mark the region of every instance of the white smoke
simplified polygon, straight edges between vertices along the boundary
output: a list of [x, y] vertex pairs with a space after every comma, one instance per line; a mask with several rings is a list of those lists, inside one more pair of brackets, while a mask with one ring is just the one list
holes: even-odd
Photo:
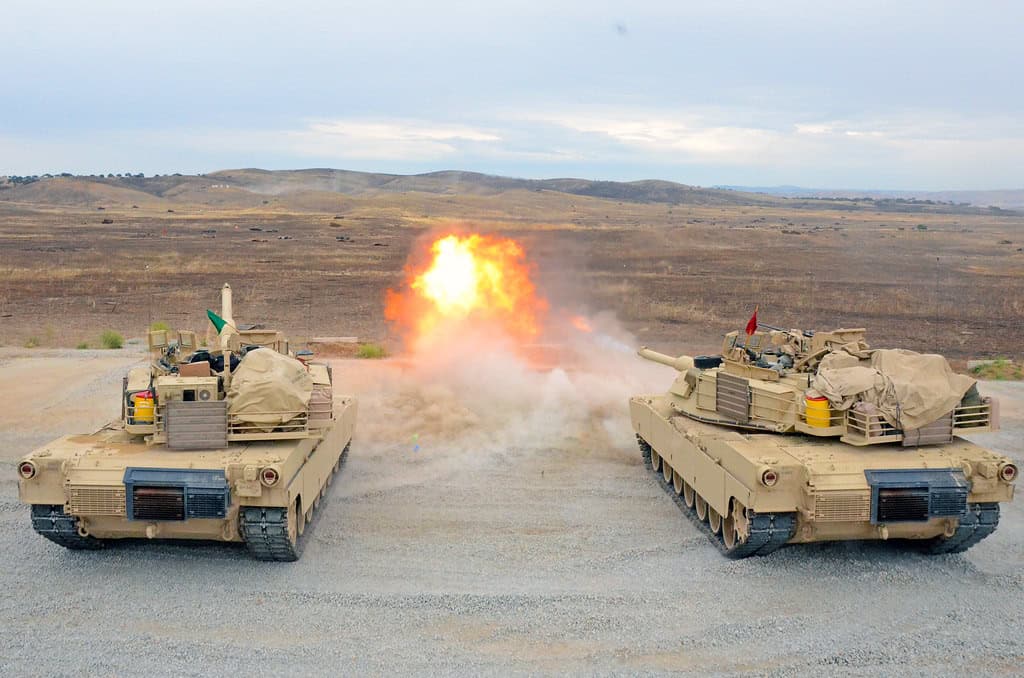
[[424, 477], [443, 477], [455, 469], [479, 468], [501, 461], [512, 463], [523, 455], [543, 454], [572, 455], [632, 465], [639, 459], [629, 418], [628, 399], [634, 394], [663, 392], [675, 376], [671, 370], [636, 357], [635, 342], [608, 313], [590, 319], [591, 333], [572, 329], [545, 333], [559, 340], [525, 347], [491, 327], [463, 323], [439, 329], [408, 354], [383, 361], [339, 361], [335, 366], [336, 391], [353, 393], [360, 399], [356, 438], [358, 452], [388, 466], [390, 472], [367, 478], [368, 485], [346, 483], [351, 493], [424, 481]]

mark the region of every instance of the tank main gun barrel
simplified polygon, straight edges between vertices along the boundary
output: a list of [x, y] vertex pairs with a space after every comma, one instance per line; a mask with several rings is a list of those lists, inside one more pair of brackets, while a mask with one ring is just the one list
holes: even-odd
[[230, 324], [234, 325], [233, 310], [233, 300], [231, 286], [227, 283], [225, 283], [222, 288], [222, 302], [221, 317]]
[[654, 351], [645, 346], [638, 349], [638, 355], [643, 358], [655, 362], [671, 367], [681, 372], [685, 372], [694, 366], [694, 361], [691, 356], [685, 355], [674, 357]]

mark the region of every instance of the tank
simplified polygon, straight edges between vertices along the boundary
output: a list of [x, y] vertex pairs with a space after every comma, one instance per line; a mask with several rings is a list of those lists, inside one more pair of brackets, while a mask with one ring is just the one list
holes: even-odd
[[151, 365], [131, 369], [122, 382], [121, 417], [93, 434], [65, 436], [34, 451], [18, 463], [20, 500], [30, 505], [32, 528], [48, 540], [70, 549], [101, 549], [111, 540], [130, 538], [242, 542], [256, 560], [293, 561], [300, 558], [304, 535], [348, 449], [354, 432], [357, 404], [355, 398], [334, 393], [333, 374], [329, 365], [313, 361], [309, 351], [292, 352], [283, 333], [256, 325], [241, 325], [234, 322], [230, 286], [223, 286], [221, 315], [207, 312], [217, 331], [217, 346], [208, 350], [197, 346], [195, 332], [150, 331]]
[[1011, 460], [963, 438], [998, 429], [998, 401], [979, 395], [974, 379], [953, 373], [944, 357], [901, 350], [871, 350], [862, 328], [820, 332], [759, 326], [725, 335], [721, 356], [674, 357], [641, 347], [639, 356], [675, 369], [679, 373], [666, 394], [633, 396], [629, 402], [632, 424], [645, 462], [684, 512], [704, 530], [725, 555], [735, 558], [769, 554], [785, 544], [849, 540], [897, 540], [932, 554], [963, 552], [996, 530], [1000, 503], [1012, 500], [1018, 469]]

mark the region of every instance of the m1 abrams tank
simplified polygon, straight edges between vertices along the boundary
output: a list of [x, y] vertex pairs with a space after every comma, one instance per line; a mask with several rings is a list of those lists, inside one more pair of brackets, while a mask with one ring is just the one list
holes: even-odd
[[294, 357], [282, 333], [233, 323], [230, 286], [223, 286], [221, 316], [207, 312], [218, 331], [219, 349], [198, 350], [194, 332], [178, 332], [178, 342], [171, 342], [168, 331], [149, 332], [149, 342], [154, 360], [150, 366], [131, 369], [123, 381], [122, 418], [91, 435], [69, 435], [37, 449], [18, 463], [20, 499], [31, 505], [32, 527], [45, 538], [70, 549], [99, 549], [108, 540], [126, 538], [214, 540], [245, 543], [253, 557], [262, 560], [293, 561], [301, 555], [302, 536], [351, 442], [355, 423], [356, 399], [334, 394], [331, 367], [308, 360], [308, 353]]
[[666, 394], [635, 396], [630, 401], [631, 418], [646, 465], [659, 475], [680, 507], [702, 527], [729, 558], [769, 554], [785, 544], [841, 540], [900, 539], [933, 554], [963, 552], [997, 529], [1000, 502], [1011, 501], [1018, 469], [1011, 460], [961, 438], [998, 429], [998, 402], [979, 396], [974, 379], [952, 373], [944, 357], [899, 350], [869, 350], [861, 328], [819, 332], [761, 327], [726, 334], [721, 356], [671, 357], [642, 347], [641, 357], [673, 367], [680, 373]]

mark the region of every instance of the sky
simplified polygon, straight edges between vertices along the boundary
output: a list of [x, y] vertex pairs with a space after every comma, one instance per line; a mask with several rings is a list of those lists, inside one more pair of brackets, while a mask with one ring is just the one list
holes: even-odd
[[6, 2], [0, 19], [0, 174], [79, 173], [198, 173], [242, 166], [275, 169], [321, 167], [400, 173], [458, 169], [529, 178], [664, 179], [690, 184], [919, 190], [1024, 188], [1024, 3], [931, 1], [615, 2], [602, 0], [378, 2], [88, 2]]

